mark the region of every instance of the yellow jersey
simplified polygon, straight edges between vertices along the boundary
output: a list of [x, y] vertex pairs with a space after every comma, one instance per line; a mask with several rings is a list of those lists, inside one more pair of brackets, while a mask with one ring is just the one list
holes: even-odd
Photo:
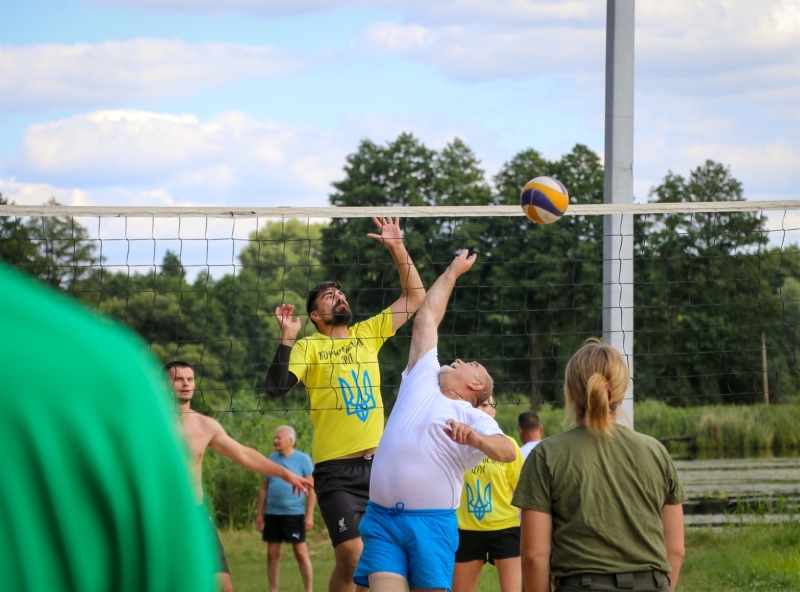
[[381, 383], [378, 353], [385, 341], [394, 334], [391, 309], [387, 308], [378, 315], [349, 327], [347, 338], [336, 339], [317, 333], [296, 342], [291, 351], [289, 369], [305, 386], [309, 394], [311, 420], [315, 428], [312, 445], [314, 463], [338, 458], [377, 446], [382, 435], [384, 426], [383, 405], [380, 390]]
[[486, 457], [476, 466], [465, 474], [460, 505], [457, 510], [458, 528], [462, 530], [481, 531], [492, 531], [520, 526], [519, 509], [511, 505], [514, 488], [516, 488], [524, 461], [518, 445], [512, 438], [505, 436], [513, 443], [517, 453], [516, 461], [508, 463], [502, 463]]

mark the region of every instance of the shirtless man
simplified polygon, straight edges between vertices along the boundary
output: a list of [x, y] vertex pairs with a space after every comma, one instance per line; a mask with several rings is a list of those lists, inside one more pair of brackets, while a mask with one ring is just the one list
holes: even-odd
[[[198, 505], [202, 503], [203, 498], [202, 479], [202, 460], [207, 446], [228, 457], [247, 469], [266, 475], [278, 477], [290, 484], [294, 493], [306, 493], [313, 484], [310, 480], [299, 476], [271, 461], [254, 449], [242, 445], [226, 434], [225, 430], [216, 420], [191, 410], [190, 403], [195, 390], [194, 373], [191, 365], [183, 361], [174, 361], [165, 365], [175, 396], [181, 420], [181, 425], [191, 453], [190, 471], [194, 478], [193, 485]], [[226, 592], [233, 592], [229, 570], [222, 546], [217, 534], [217, 539], [220, 556], [221, 570], [218, 574], [219, 587]]]

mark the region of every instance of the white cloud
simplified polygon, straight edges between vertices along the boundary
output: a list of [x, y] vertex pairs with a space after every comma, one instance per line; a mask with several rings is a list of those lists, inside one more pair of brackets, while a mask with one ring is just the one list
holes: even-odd
[[255, 14], [261, 16], [281, 16], [323, 12], [346, 6], [359, 5], [363, 6], [367, 3], [363, 0], [272, 0], [265, 1], [251, 0], [85, 0], [90, 4], [155, 13], [198, 14], [219, 15], [233, 13]]
[[[371, 50], [397, 54], [432, 67], [457, 80], [467, 81], [530, 77], [553, 72], [569, 75], [604, 69], [606, 24], [604, 4], [595, 0], [551, 2], [521, 1], [479, 3], [467, 0], [451, 2], [408, 3], [403, 21], [374, 24], [364, 32], [361, 44]], [[683, 92], [690, 83], [695, 93], [699, 84], [717, 94], [721, 92], [741, 94], [764, 88], [797, 88], [800, 68], [800, 4], [795, 0], [761, 0], [752, 3], [736, 0], [677, 1], [671, 0], [654, 0], [636, 4], [636, 55], [638, 86], [664, 85], [666, 80], [678, 82], [675, 92]]]
[[635, 175], [637, 180], [636, 195], [639, 201], [644, 201], [650, 188], [660, 183], [668, 169], [682, 175], [688, 175], [689, 171], [701, 165], [707, 160], [713, 160], [730, 167], [732, 176], [743, 183], [745, 197], [750, 200], [798, 199], [800, 188], [800, 173], [798, 169], [800, 154], [795, 146], [785, 140], [763, 141], [747, 145], [708, 141], [692, 142], [677, 142], [657, 133], [637, 136], [636, 152], [639, 157], [634, 164]]
[[731, 174], [744, 183], [745, 196], [749, 199], [798, 199], [800, 192], [800, 112], [769, 113], [769, 102], [764, 100], [755, 106], [742, 100], [697, 97], [691, 94], [671, 96], [662, 92], [642, 92], [637, 95], [634, 149], [635, 195], [641, 200], [645, 199], [649, 188], [659, 183], [669, 169], [684, 175], [709, 159], [731, 166]]
[[307, 14], [333, 11], [344, 8], [381, 11], [390, 10], [402, 13], [408, 18], [431, 24], [479, 22], [483, 23], [558, 22], [568, 19], [588, 20], [605, 14], [605, 5], [597, 0], [500, 0], [493, 2], [476, 2], [472, 0], [428, 0], [424, 2], [404, 0], [274, 0], [266, 1], [234, 0], [87, 0], [90, 4], [160, 13], [209, 14], [213, 15], [236, 13], [252, 14], [264, 17]]
[[[759, 2], [720, 0], [705, 2], [662, 2], [642, 3], [637, 13], [636, 49], [637, 73], [646, 85], [649, 79], [693, 81], [692, 91], [704, 93], [705, 87], [716, 87], [717, 94], [747, 94], [755, 89], [772, 88], [797, 88], [800, 75], [800, 4], [783, 0], [763, 0]], [[684, 86], [678, 86], [678, 92], [689, 90]]]
[[725, 163], [742, 176], [757, 181], [749, 187], [749, 198], [762, 199], [769, 197], [769, 192], [777, 187], [784, 187], [792, 181], [797, 181], [799, 172], [797, 166], [800, 161], [800, 152], [787, 141], [782, 139], [756, 145], [717, 143], [701, 143], [688, 146], [681, 151], [682, 158], [699, 164], [709, 158]]
[[783, 211], [769, 212], [766, 217], [767, 218], [766, 225], [769, 232], [769, 238], [772, 243], [778, 245], [786, 245], [791, 244], [800, 245], [800, 211], [796, 210], [792, 211]]
[[23, 135], [21, 153], [3, 167], [27, 178], [44, 178], [87, 186], [132, 185], [169, 185], [208, 194], [215, 193], [229, 195], [239, 191], [253, 192], [267, 192], [277, 184], [279, 189], [292, 188], [315, 193], [324, 198], [331, 180], [339, 176], [345, 155], [339, 133], [258, 120], [235, 111], [204, 119], [191, 115], [178, 115], [126, 110], [113, 111], [99, 111], [29, 127]]
[[606, 10], [605, 3], [592, 0], [504, 0], [492, 2], [476, 2], [472, 0], [435, 0], [427, 2], [394, 2], [395, 7], [404, 11], [406, 20], [431, 25], [476, 24], [509, 26], [517, 28], [534, 26], [541, 27], [569, 23], [573, 25], [592, 25], [599, 20], [604, 21]]
[[88, 205], [87, 194], [84, 190], [76, 188], [65, 188], [55, 187], [46, 183], [31, 183], [19, 182], [12, 178], [6, 181], [0, 179], [0, 193], [6, 199], [16, 205], [43, 205], [53, 198], [61, 204], [71, 206]]
[[409, 59], [428, 64], [447, 75], [461, 81], [474, 81], [504, 78], [528, 78], [550, 73], [570, 72], [575, 73], [602, 68], [604, 59], [602, 51], [598, 52], [597, 48], [604, 48], [604, 32], [599, 29], [582, 29], [560, 26], [544, 27], [540, 29], [503, 28], [489, 25], [451, 25], [434, 28], [413, 24], [401, 24], [388, 22], [374, 25], [366, 30], [363, 37], [363, 44], [369, 50], [400, 54]]
[[[731, 166], [733, 175], [744, 182], [747, 196], [752, 199], [796, 199], [800, 190], [800, 3], [795, 0], [699, 0], [693, 1], [653, 0], [636, 5], [635, 191], [640, 200], [671, 169], [685, 173], [710, 158]], [[605, 3], [588, 1], [478, 3], [460, 1], [411, 4], [402, 21], [373, 24], [361, 35], [360, 46], [424, 64], [455, 80], [472, 83], [504, 79], [536, 80], [545, 92], [531, 98], [531, 122], [549, 101], [562, 107], [561, 116], [583, 121], [602, 138], [605, 43]]]
[[167, 207], [171, 206], [188, 207], [201, 205], [189, 199], [176, 199], [170, 191], [162, 187], [139, 191], [113, 186], [96, 188], [63, 187], [41, 182], [21, 182], [12, 177], [7, 180], [0, 179], [0, 193], [6, 199], [16, 205], [36, 206], [45, 204], [53, 197], [60, 205], [71, 206], [95, 206], [118, 205], [148, 207]]
[[3, 111], [32, 111], [49, 108], [88, 107], [128, 104], [138, 101], [154, 101], [165, 97], [190, 94], [204, 89], [221, 87], [243, 80], [289, 75], [302, 69], [310, 61], [307, 56], [276, 48], [213, 42], [192, 44], [181, 40], [135, 39], [127, 41], [108, 41], [97, 44], [40, 44], [0, 47], [0, 90]]
[[[347, 154], [354, 152], [360, 140], [366, 137], [378, 142], [393, 140], [402, 132], [413, 132], [429, 146], [439, 149], [456, 136], [480, 146], [492, 141], [491, 135], [481, 125], [466, 125], [418, 113], [408, 118], [369, 116], [345, 118], [335, 130], [260, 120], [238, 112], [227, 112], [209, 118], [142, 111], [98, 111], [31, 126], [24, 132], [19, 153], [2, 163], [2, 175], [40, 184], [44, 187], [80, 187], [88, 194], [87, 202], [99, 205], [326, 205], [332, 182], [342, 177]], [[488, 173], [493, 174], [500, 163], [490, 163]], [[25, 203], [41, 203], [49, 196]]]

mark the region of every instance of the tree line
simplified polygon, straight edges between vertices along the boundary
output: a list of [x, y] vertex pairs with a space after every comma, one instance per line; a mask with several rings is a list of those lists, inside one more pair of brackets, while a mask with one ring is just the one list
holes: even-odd
[[[264, 377], [280, 337], [271, 313], [280, 302], [293, 302], [302, 313], [308, 288], [324, 278], [341, 281], [357, 319], [377, 313], [396, 299], [400, 291], [396, 268], [386, 250], [366, 236], [373, 224], [367, 219], [337, 219], [317, 224], [287, 219], [268, 223], [255, 233], [236, 256], [236, 271], [216, 278], [205, 271], [190, 279], [176, 254], [168, 251], [160, 265], [142, 274], [107, 270], [87, 229], [66, 218], [0, 218], [0, 257], [85, 302], [90, 308], [115, 317], [140, 334], [160, 360], [184, 359], [198, 366], [198, 408], [211, 411], [298, 408], [308, 404], [299, 387], [283, 401], [264, 401]], [[762, 344], [766, 344], [771, 401], [799, 400], [800, 388], [797, 353], [800, 340], [800, 256], [796, 245], [771, 246], [762, 213], [640, 215], [635, 218], [635, 396], [640, 399], [658, 398], [674, 405], [756, 402], [763, 399]], [[408, 249], [428, 287], [461, 247], [478, 251], [480, 261], [458, 287], [441, 329], [440, 358], [480, 359], [494, 375], [499, 398], [559, 403], [565, 361], [586, 337], [602, 335], [602, 216], [565, 216], [555, 224], [538, 227], [523, 217], [459, 218], [408, 218], [402, 222]], [[548, 160], [533, 148], [513, 156], [490, 181], [470, 148], [459, 139], [436, 151], [407, 133], [382, 146], [365, 139], [346, 160], [343, 180], [333, 184], [330, 205], [392, 208], [410, 206], [517, 205], [521, 186], [540, 174], [557, 177], [569, 190], [572, 204], [603, 203], [603, 169], [598, 155], [580, 144], [557, 160]], [[721, 163], [706, 161], [685, 177], [669, 172], [648, 197], [653, 202], [738, 201], [744, 199], [742, 186]], [[384, 398], [391, 405], [407, 357], [410, 323], [382, 351]]]

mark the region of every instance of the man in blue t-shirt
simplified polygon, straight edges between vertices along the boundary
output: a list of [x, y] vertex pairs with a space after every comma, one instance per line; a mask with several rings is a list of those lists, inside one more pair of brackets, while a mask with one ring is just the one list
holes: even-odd
[[[312, 592], [312, 567], [304, 534], [313, 527], [313, 517], [316, 499], [313, 489], [309, 488], [309, 494], [300, 496], [293, 494], [291, 486], [280, 479], [266, 476], [261, 486], [255, 527], [262, 533], [262, 540], [268, 543], [267, 562], [270, 592], [277, 592], [280, 566], [281, 543], [291, 542], [306, 592]], [[283, 425], [277, 428], [273, 441], [276, 452], [269, 456], [270, 460], [303, 477], [312, 478], [313, 465], [308, 455], [294, 449], [296, 434], [292, 427]]]

